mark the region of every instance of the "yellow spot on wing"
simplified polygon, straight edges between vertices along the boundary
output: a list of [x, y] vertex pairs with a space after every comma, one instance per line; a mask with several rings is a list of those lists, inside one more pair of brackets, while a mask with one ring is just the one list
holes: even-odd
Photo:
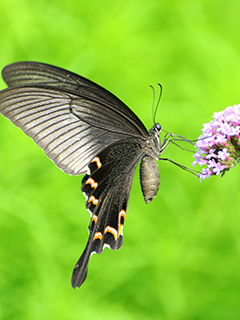
[[102, 164], [99, 157], [95, 157], [91, 162], [96, 162], [97, 167], [99, 168], [103, 165]]

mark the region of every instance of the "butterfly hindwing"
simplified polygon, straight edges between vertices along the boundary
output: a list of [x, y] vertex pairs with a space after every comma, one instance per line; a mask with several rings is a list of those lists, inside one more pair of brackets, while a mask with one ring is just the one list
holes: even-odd
[[92, 253], [101, 254], [106, 245], [113, 250], [120, 248], [123, 242], [123, 228], [129, 196], [130, 190], [135, 169], [142, 155], [140, 145], [136, 142], [124, 141], [109, 147], [93, 158], [89, 165], [89, 173], [83, 178], [82, 187], [82, 191], [86, 197], [86, 206], [90, 213], [91, 217], [89, 228], [89, 237], [87, 245], [82, 255], [76, 265], [73, 273], [72, 282], [72, 287], [80, 286], [86, 277], [88, 263]]

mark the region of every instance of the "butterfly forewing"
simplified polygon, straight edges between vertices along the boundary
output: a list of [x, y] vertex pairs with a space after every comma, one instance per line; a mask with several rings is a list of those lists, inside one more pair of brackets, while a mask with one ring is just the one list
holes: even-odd
[[[76, 93], [84, 100], [95, 99], [97, 102], [102, 103], [106, 106], [106, 110], [111, 106], [120, 115], [125, 115], [128, 120], [132, 123], [131, 127], [135, 127], [136, 132], [145, 135], [147, 134], [147, 130], [138, 117], [118, 98], [107, 90], [93, 82], [85, 78], [67, 70], [47, 64], [34, 62], [18, 62], [6, 66], [3, 70], [2, 73], [3, 78], [9, 87], [24, 86], [33, 86], [52, 87], [61, 90]], [[118, 117], [120, 121], [120, 116]], [[100, 115], [99, 111], [98, 115]]]
[[45, 152], [50, 159], [52, 159], [57, 166], [67, 173], [75, 175], [85, 173], [88, 164], [93, 157], [107, 146], [125, 137], [134, 136], [140, 136], [136, 128], [131, 125], [131, 121], [127, 121], [125, 115], [122, 115], [111, 107], [106, 106], [97, 101], [88, 100], [87, 98], [81, 98], [76, 94], [60, 91], [53, 88], [31, 87], [22, 87], [20, 88], [10, 88], [2, 91], [0, 97], [0, 110], [2, 114], [8, 118], [34, 140]]

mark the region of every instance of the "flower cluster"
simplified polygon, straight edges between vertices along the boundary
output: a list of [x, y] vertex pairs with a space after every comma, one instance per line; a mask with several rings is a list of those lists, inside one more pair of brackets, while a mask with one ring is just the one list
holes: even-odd
[[195, 160], [192, 164], [194, 167], [196, 164], [205, 165], [208, 167], [202, 169], [202, 172], [198, 176], [200, 177], [200, 181], [203, 179], [208, 178], [212, 175], [216, 175], [223, 174], [231, 168], [240, 162], [240, 105], [228, 106], [224, 111], [214, 113], [213, 118], [209, 123], [205, 123], [202, 130], [203, 134], [199, 137], [195, 146], [198, 151], [194, 154]]

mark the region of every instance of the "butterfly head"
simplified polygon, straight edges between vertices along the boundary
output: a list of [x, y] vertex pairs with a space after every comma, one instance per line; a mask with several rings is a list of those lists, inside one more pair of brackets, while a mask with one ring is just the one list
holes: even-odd
[[162, 128], [160, 124], [159, 123], [155, 123], [153, 127], [149, 130], [149, 136], [151, 137], [157, 135], [155, 136], [159, 136], [159, 135], [162, 130]]
[[159, 133], [161, 132], [162, 128], [160, 124], [159, 123], [155, 123], [153, 128], [154, 128], [155, 131]]
[[150, 138], [148, 142], [147, 143], [148, 148], [150, 148], [153, 153], [152, 157], [158, 159], [158, 157], [160, 152], [161, 146], [160, 133], [162, 130], [162, 128], [160, 124], [159, 123], [155, 123], [153, 127], [149, 130], [149, 136]]

